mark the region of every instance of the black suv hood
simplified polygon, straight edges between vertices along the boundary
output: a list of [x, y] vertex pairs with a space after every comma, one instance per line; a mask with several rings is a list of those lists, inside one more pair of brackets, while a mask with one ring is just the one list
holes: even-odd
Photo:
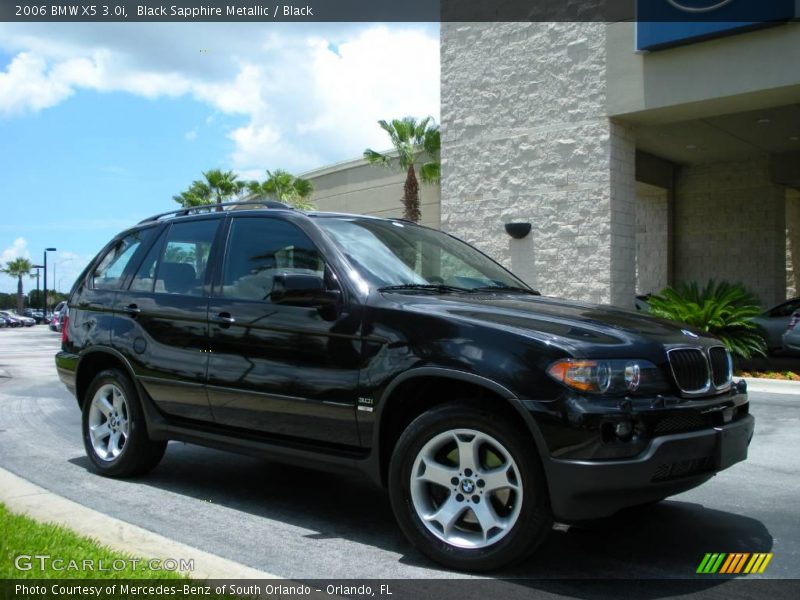
[[429, 315], [438, 314], [476, 325], [512, 330], [551, 345], [559, 346], [578, 356], [588, 356], [603, 353], [608, 357], [629, 355], [631, 346], [647, 346], [651, 349], [682, 345], [693, 346], [719, 345], [720, 341], [706, 333], [677, 323], [608, 305], [588, 304], [556, 298], [503, 292], [478, 292], [474, 293], [428, 294], [402, 293], [402, 305], [404, 310], [418, 311]]

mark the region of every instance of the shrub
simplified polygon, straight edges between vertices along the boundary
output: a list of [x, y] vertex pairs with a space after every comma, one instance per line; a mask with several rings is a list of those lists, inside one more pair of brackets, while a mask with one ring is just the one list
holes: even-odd
[[653, 315], [680, 322], [717, 336], [731, 353], [742, 358], [750, 358], [755, 355], [766, 356], [766, 342], [751, 319], [762, 312], [757, 297], [741, 285], [724, 282], [716, 283], [711, 279], [702, 290], [696, 282], [681, 285], [676, 289], [668, 286], [659, 294], [651, 297], [649, 301], [650, 311]]

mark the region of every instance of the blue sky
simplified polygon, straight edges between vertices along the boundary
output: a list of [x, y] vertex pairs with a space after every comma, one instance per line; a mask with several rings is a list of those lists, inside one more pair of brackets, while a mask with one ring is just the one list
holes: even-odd
[[[266, 169], [285, 168], [297, 173], [358, 156], [365, 147], [386, 148], [387, 141], [375, 120], [410, 115], [439, 117], [439, 25], [405, 24], [13, 24], [0, 23], [0, 162], [4, 176], [0, 194], [0, 263], [22, 255], [38, 263], [46, 246], [59, 248], [48, 259], [57, 263], [55, 285], [65, 290], [85, 264], [114, 234], [148, 215], [178, 207], [170, 198], [209, 168], [232, 169], [246, 178], [261, 177]], [[15, 291], [15, 281], [0, 275], [0, 291]]]

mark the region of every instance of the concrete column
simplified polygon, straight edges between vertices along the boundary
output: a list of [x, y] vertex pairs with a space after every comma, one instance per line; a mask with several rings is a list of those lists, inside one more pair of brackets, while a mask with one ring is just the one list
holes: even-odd
[[[597, 302], [612, 302], [631, 307], [635, 289], [635, 133], [623, 124], [611, 122], [606, 115], [606, 23], [442, 23], [441, 33], [442, 137], [442, 228], [477, 246], [513, 270], [545, 294]], [[525, 220], [533, 225], [529, 238], [514, 241], [504, 232], [504, 222]]]
[[790, 188], [786, 190], [786, 239], [787, 255], [786, 260], [787, 282], [787, 297], [794, 297], [800, 294], [800, 190]]
[[621, 307], [632, 308], [636, 289], [636, 225], [635, 138], [633, 130], [628, 126], [618, 123], [610, 122], [610, 178], [609, 182], [611, 235], [610, 237], [611, 257], [610, 303]]

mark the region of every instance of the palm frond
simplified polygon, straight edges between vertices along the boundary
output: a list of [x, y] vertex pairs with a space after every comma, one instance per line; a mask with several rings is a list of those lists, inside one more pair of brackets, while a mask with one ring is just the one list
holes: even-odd
[[420, 169], [421, 180], [426, 183], [433, 184], [438, 183], [440, 179], [440, 175], [441, 167], [439, 162], [429, 162], [422, 165]]
[[376, 151], [368, 148], [364, 151], [363, 155], [364, 159], [371, 164], [375, 164], [386, 167], [391, 167], [391, 157]]
[[657, 316], [679, 322], [710, 333], [718, 337], [731, 353], [744, 358], [766, 354], [766, 342], [752, 319], [761, 312], [757, 296], [741, 285], [723, 281], [718, 283], [711, 279], [702, 289], [696, 282], [685, 283], [677, 288], [667, 287], [659, 294], [651, 297], [649, 301], [650, 312]]

